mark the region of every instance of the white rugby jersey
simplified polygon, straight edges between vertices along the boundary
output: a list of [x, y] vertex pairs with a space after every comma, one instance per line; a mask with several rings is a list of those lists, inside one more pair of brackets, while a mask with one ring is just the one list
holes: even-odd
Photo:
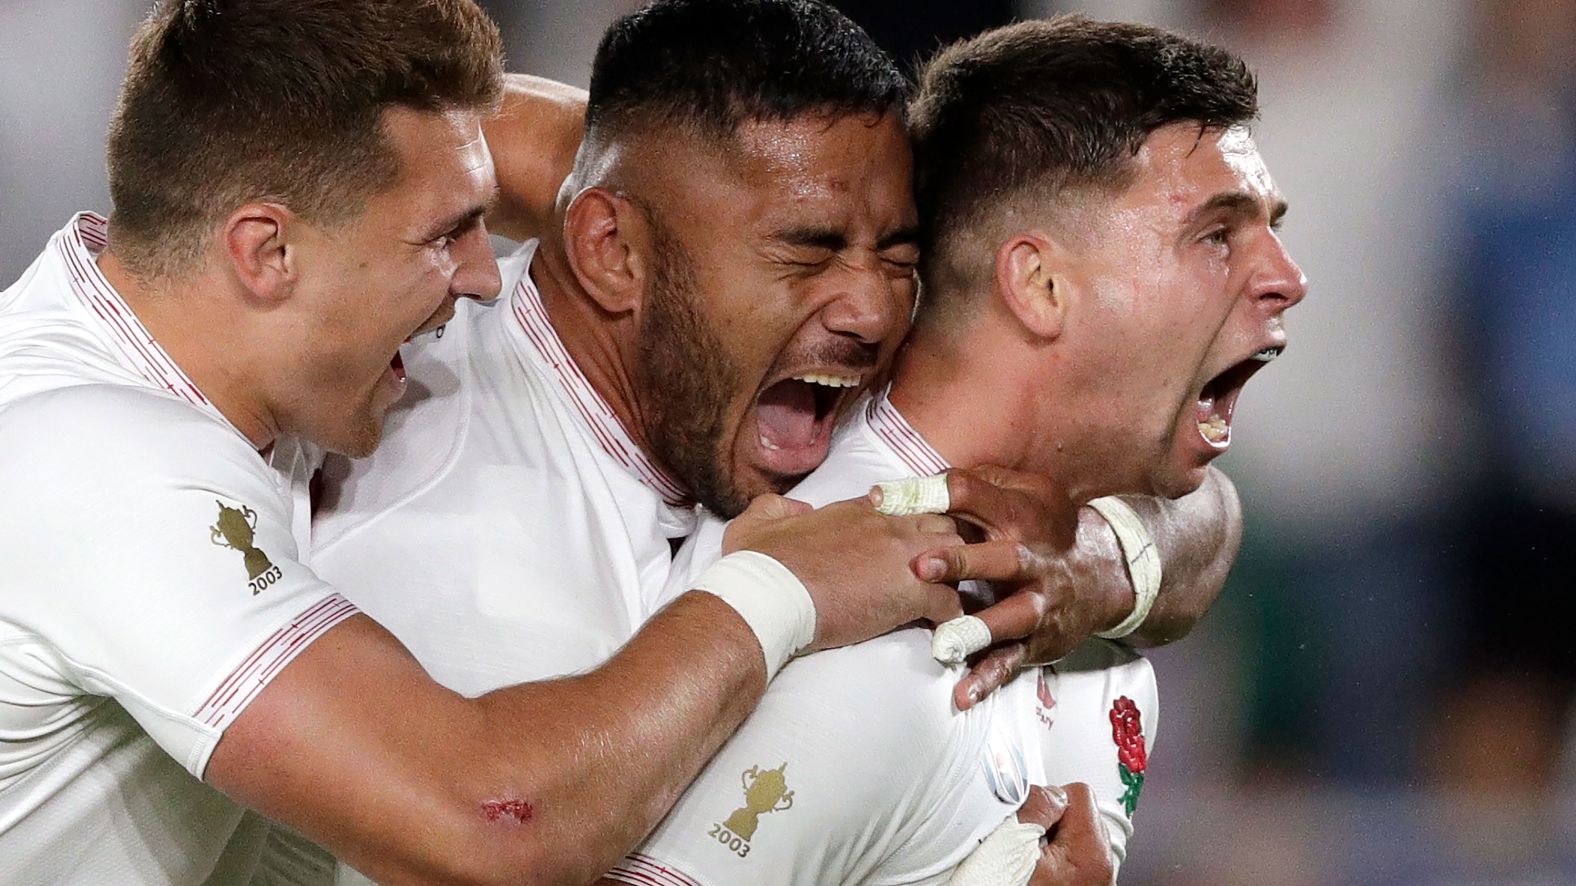
[[199, 780], [224, 729], [293, 657], [356, 609], [300, 563], [310, 516], [307, 488], [317, 455], [293, 440], [280, 440], [265, 458], [219, 413], [150, 335], [94, 264], [106, 241], [105, 219], [81, 213], [52, 238], [42, 255], [0, 298], [0, 846], [0, 880], [43, 883], [160, 883], [235, 882], [249, 871], [264, 831], [242, 808]]
[[555, 332], [528, 272], [534, 241], [500, 262], [505, 295], [489, 304], [463, 302], [439, 339], [430, 336], [404, 349], [409, 390], [389, 416], [383, 444], [373, 456], [349, 464], [348, 478], [328, 484], [313, 527], [315, 569], [406, 644], [437, 681], [467, 695], [593, 668], [611, 657], [654, 609], [669, 576], [673, 538], [688, 534], [696, 517], [683, 492], [636, 447], [610, 408], [582, 375]]
[[[1031, 668], [965, 714], [953, 710], [950, 693], [966, 669], [945, 667], [931, 658], [929, 629], [910, 628], [859, 645], [810, 655], [790, 662], [772, 683], [758, 709], [712, 761], [649, 840], [609, 876], [622, 882], [674, 886], [944, 883], [963, 858], [1020, 803], [1029, 785], [1085, 781], [1093, 787], [1119, 865], [1131, 832], [1129, 801], [1136, 802], [1158, 713], [1154, 673], [1146, 661], [1121, 645], [1094, 639], [1054, 666]], [[863, 494], [878, 481], [938, 473], [949, 466], [882, 396], [867, 399], [835, 433], [827, 462], [789, 494], [818, 506]], [[676, 594], [719, 555], [724, 522], [708, 516], [678, 555], [668, 590]]]

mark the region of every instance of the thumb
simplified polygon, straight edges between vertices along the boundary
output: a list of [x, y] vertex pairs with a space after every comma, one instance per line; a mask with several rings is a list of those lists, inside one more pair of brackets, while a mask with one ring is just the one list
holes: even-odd
[[809, 513], [813, 508], [807, 503], [775, 494], [763, 494], [754, 498], [746, 509], [735, 519], [756, 522], [762, 522]]

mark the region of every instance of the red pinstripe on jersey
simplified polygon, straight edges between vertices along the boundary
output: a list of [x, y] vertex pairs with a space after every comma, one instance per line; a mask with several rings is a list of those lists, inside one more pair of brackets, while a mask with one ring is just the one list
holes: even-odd
[[70, 274], [72, 290], [86, 308], [98, 319], [126, 360], [150, 383], [218, 416], [217, 411], [197, 387], [171, 359], [104, 277], [94, 261], [107, 242], [107, 220], [93, 213], [80, 213], [55, 244]]
[[301, 613], [266, 639], [227, 677], [194, 714], [194, 718], [206, 725], [223, 730], [268, 683], [276, 674], [310, 643], [334, 626], [360, 611], [340, 594], [332, 594]]
[[686, 508], [694, 504], [686, 489], [662, 470], [635, 444], [616, 414], [583, 374], [555, 331], [542, 303], [540, 294], [526, 273], [511, 296], [512, 312], [538, 356], [552, 368], [565, 395], [606, 452], [657, 492], [670, 507]]
[[699, 882], [680, 871], [665, 865], [653, 858], [639, 853], [631, 853], [621, 864], [606, 874], [608, 879], [644, 886], [702, 886]]
[[917, 476], [926, 476], [942, 473], [952, 466], [924, 440], [887, 398], [887, 391], [871, 397], [866, 409], [867, 419], [871, 428]]

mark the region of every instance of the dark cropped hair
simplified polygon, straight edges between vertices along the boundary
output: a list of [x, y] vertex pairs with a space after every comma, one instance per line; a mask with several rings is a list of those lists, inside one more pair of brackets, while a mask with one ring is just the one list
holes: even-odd
[[816, 0], [657, 0], [614, 23], [604, 35], [593, 62], [587, 112], [588, 138], [636, 127], [680, 125], [708, 137], [729, 137], [746, 121], [785, 121], [810, 113], [846, 114], [903, 110], [910, 86], [895, 64], [860, 27], [830, 5]]
[[1054, 195], [1064, 188], [1125, 185], [1133, 169], [1131, 160], [1153, 131], [1173, 123], [1197, 123], [1203, 130], [1245, 124], [1258, 116], [1257, 82], [1242, 60], [1225, 50], [1155, 28], [1068, 16], [1013, 24], [949, 46], [926, 65], [909, 112], [916, 156], [917, 202], [925, 225], [926, 285], [969, 283], [948, 278], [959, 257], [948, 255], [953, 235], [985, 220], [1005, 203], [1028, 194]]
[[498, 104], [502, 94], [501, 41], [495, 24], [469, 0], [166, 0], [155, 8], [132, 40], [128, 70], [108, 138], [108, 168], [114, 208], [110, 228], [118, 255], [134, 273], [158, 275], [180, 269], [199, 254], [213, 225], [236, 207], [254, 199], [276, 200], [313, 221], [332, 223], [358, 216], [368, 196], [391, 182], [398, 173], [396, 157], [381, 128], [382, 111], [395, 106], [423, 111], [486, 110]]

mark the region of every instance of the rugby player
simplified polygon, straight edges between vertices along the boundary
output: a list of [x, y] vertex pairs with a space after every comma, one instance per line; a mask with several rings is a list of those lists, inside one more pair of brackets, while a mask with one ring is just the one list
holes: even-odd
[[496, 296], [501, 282], [483, 221], [496, 185], [481, 125], [502, 94], [498, 31], [470, 0], [247, 0], [161, 3], [137, 33], [108, 145], [113, 214], [75, 216], [0, 300], [0, 559], [0, 854], [6, 876], [33, 882], [244, 882], [264, 831], [246, 805], [292, 824], [383, 879], [455, 882], [561, 882], [592, 879], [638, 840], [761, 695], [770, 672], [797, 651], [870, 637], [915, 618], [955, 614], [955, 592], [914, 579], [908, 562], [924, 548], [957, 540], [944, 517], [885, 519], [863, 502], [806, 514], [775, 498], [747, 512], [731, 566], [652, 618], [609, 661], [587, 674], [466, 697], [434, 682], [396, 640], [303, 563], [309, 552], [309, 482], [320, 447], [360, 456], [378, 443], [387, 407], [407, 391], [400, 343], [450, 320], [458, 304]]
[[[1246, 128], [1257, 115], [1256, 84], [1243, 62], [1227, 52], [1155, 29], [1070, 18], [1016, 24], [949, 46], [926, 67], [911, 112], [924, 234], [924, 296], [889, 389], [875, 393], [835, 432], [827, 462], [789, 493], [812, 504], [834, 500], [889, 480], [993, 463], [1045, 474], [1078, 503], [1120, 492], [1178, 496], [1196, 489], [1231, 441], [1233, 412], [1245, 382], [1286, 347], [1283, 314], [1306, 295], [1306, 280], [1275, 234], [1286, 207]], [[1108, 882], [1123, 859], [1156, 725], [1156, 692], [1149, 664], [1124, 647], [1095, 639], [1053, 666], [1031, 670], [962, 716], [946, 705], [955, 674], [933, 660], [929, 630], [908, 629], [851, 647], [793, 661], [644, 847], [610, 876], [617, 881], [664, 886], [704, 884], [939, 883], [1022, 798], [1024, 784], [1082, 781], [1092, 786], [1111, 845], [1111, 868], [1073, 871], [1046, 854], [1038, 883]], [[675, 589], [715, 559], [724, 520], [708, 515], [676, 559]]]
[[[672, 541], [691, 532], [696, 498], [712, 513], [731, 514], [752, 494], [780, 488], [822, 460], [835, 419], [887, 362], [912, 310], [916, 230], [899, 73], [851, 23], [825, 5], [801, 2], [658, 3], [611, 28], [594, 65], [586, 141], [546, 234], [503, 262], [506, 297], [491, 305], [463, 305], [443, 334], [405, 349], [413, 394], [391, 413], [387, 444], [372, 459], [335, 465], [314, 528], [314, 566], [405, 642], [437, 679], [466, 694], [591, 667], [618, 647], [664, 592]], [[1086, 595], [1120, 584], [1133, 608], [1125, 563], [1098, 514], [1087, 522], [1102, 572]], [[1207, 563], [1212, 534], [1168, 537], [1166, 551]], [[1127, 613], [1110, 605], [1076, 636], [1120, 622]], [[1207, 514], [1211, 527], [1233, 515]]]

